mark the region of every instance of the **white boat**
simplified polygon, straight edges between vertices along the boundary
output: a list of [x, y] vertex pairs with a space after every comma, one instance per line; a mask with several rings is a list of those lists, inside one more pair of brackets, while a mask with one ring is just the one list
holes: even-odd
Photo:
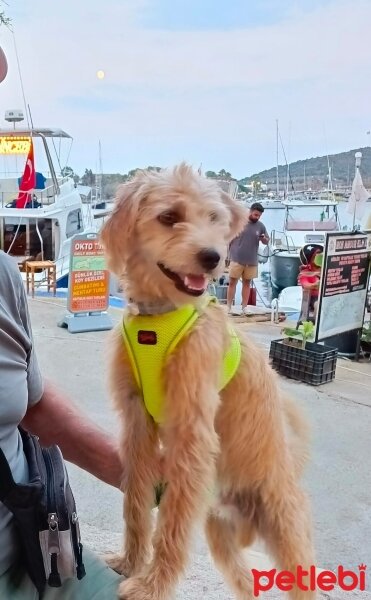
[[[57, 282], [68, 275], [69, 269], [71, 240], [74, 235], [95, 232], [98, 228], [88, 205], [83, 207], [82, 200], [72, 177], [58, 175], [52, 156], [54, 150], [60, 173], [60, 149], [63, 142], [71, 143], [72, 137], [61, 129], [22, 127], [16, 130], [14, 121], [14, 129], [0, 129], [0, 248], [18, 261], [21, 273], [25, 271], [25, 262], [31, 260], [50, 260], [56, 263]], [[32, 139], [37, 183], [28, 193], [29, 200], [25, 208], [16, 208], [20, 190], [20, 184]], [[36, 273], [36, 280], [42, 280], [42, 273]]]
[[281, 199], [276, 197], [272, 197], [274, 198], [265, 198], [257, 201], [260, 202], [264, 209], [276, 209], [283, 210], [285, 207]]
[[301, 248], [306, 244], [315, 244], [324, 245], [326, 232], [338, 231], [341, 229], [337, 207], [337, 202], [332, 200], [304, 200], [297, 199], [284, 201], [285, 215], [283, 231], [273, 230], [271, 234], [270, 259], [270, 271], [273, 296], [277, 297], [284, 288], [297, 286], [300, 262], [299, 253]]

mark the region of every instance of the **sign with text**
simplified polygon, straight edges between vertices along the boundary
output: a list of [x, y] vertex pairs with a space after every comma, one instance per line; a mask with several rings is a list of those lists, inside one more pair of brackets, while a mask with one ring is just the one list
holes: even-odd
[[28, 154], [30, 149], [31, 143], [31, 137], [10, 136], [8, 137], [0, 137], [0, 154]]
[[106, 311], [108, 307], [109, 299], [109, 271], [106, 269], [103, 248], [98, 239], [98, 234], [93, 234], [78, 235], [74, 237], [71, 243], [71, 253], [69, 283], [69, 291], [68, 308], [71, 313], [88, 313]]
[[319, 340], [362, 328], [363, 323], [370, 271], [371, 241], [371, 233], [363, 233], [352, 235], [348, 233], [331, 233], [326, 235], [326, 240], [319, 298], [319, 307], [317, 321], [317, 332], [316, 339]]

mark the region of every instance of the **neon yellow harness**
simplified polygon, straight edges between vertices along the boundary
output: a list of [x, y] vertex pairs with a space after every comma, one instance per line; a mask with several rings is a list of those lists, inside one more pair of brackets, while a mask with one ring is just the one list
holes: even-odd
[[[164, 394], [162, 377], [163, 367], [168, 357], [175, 349], [178, 344], [191, 329], [201, 314], [193, 305], [186, 305], [167, 313], [155, 315], [131, 315], [126, 311], [124, 315], [122, 332], [125, 345], [137, 385], [142, 392], [144, 402], [147, 410], [156, 423], [162, 423], [164, 419], [163, 409], [164, 403]], [[219, 390], [223, 389], [233, 377], [240, 363], [241, 353], [240, 341], [231, 327], [231, 344], [224, 357], [223, 368], [220, 380]], [[209, 295], [205, 300], [205, 306], [217, 300]]]

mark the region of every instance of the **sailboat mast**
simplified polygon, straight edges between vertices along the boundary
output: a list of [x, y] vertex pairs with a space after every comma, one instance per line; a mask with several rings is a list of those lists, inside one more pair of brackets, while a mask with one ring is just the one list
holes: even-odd
[[99, 173], [99, 177], [98, 182], [99, 180], [99, 201], [101, 201], [102, 197], [102, 190], [103, 170], [102, 163], [101, 146], [101, 142], [99, 139], [99, 161], [98, 165]]
[[[286, 197], [288, 198], [289, 189], [290, 169], [290, 164], [288, 159], [287, 162], [287, 170], [286, 189]], [[290, 158], [290, 154], [291, 136], [291, 123], [290, 121], [289, 130], [289, 136], [288, 151], [288, 155]]]
[[277, 198], [279, 198], [279, 147], [279, 139], [278, 118], [276, 121], [276, 190]]

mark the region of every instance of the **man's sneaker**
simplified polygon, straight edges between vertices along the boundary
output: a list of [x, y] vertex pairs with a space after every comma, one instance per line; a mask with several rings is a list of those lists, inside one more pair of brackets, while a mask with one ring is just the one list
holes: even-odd
[[240, 316], [241, 314], [241, 309], [237, 307], [233, 306], [232, 307], [228, 307], [228, 314], [234, 316]]
[[242, 308], [242, 314], [246, 316], [250, 314], [250, 312], [247, 306], [243, 307]]

